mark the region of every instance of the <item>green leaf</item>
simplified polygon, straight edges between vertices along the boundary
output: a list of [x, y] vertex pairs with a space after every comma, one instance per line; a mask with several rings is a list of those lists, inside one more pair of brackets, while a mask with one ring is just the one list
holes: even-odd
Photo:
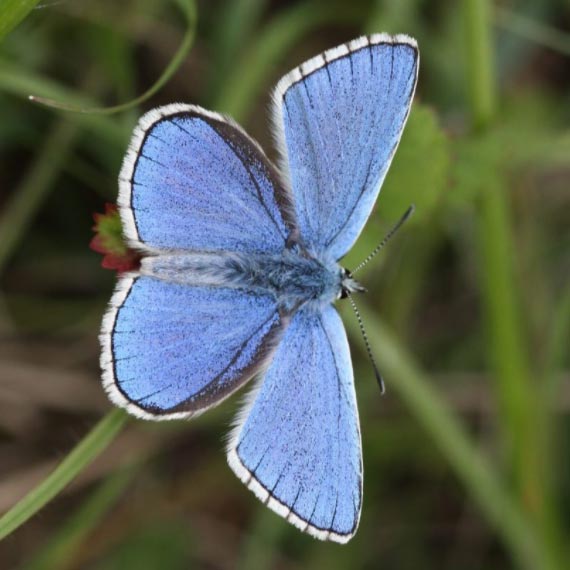
[[493, 187], [498, 184], [500, 167], [504, 159], [500, 141], [493, 128], [484, 132], [475, 133], [470, 137], [457, 140], [455, 148], [455, 158], [452, 175], [453, 187], [449, 197], [451, 202], [460, 206], [471, 205], [480, 193], [481, 189], [488, 187]]
[[3, 0], [0, 3], [0, 40], [22, 21], [34, 8], [38, 4], [39, 0]]
[[440, 126], [433, 110], [426, 106], [416, 103], [411, 113], [401, 141], [383, 186], [379, 203], [383, 218], [397, 220], [411, 204], [415, 204], [416, 212], [413, 218], [416, 222], [428, 218], [436, 206], [447, 181], [450, 163], [448, 138]]

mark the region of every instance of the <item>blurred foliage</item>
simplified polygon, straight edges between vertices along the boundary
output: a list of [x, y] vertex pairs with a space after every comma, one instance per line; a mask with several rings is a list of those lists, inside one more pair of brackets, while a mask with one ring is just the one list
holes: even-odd
[[[43, 2], [3, 0], [0, 4], [0, 439], [1, 452], [0, 509], [6, 512], [21, 496], [26, 498], [0, 521], [0, 534], [8, 534], [56, 495], [48, 507], [1, 544], [0, 567], [45, 568], [400, 568], [520, 568], [556, 570], [568, 567], [567, 535], [570, 529], [570, 400], [568, 340], [570, 336], [570, 90], [570, 8], [559, 0], [509, 2], [465, 1], [307, 0], [232, 0], [163, 2], [159, 0], [47, 0]], [[284, 72], [322, 50], [374, 30], [417, 36], [422, 60], [416, 101], [374, 213], [356, 246], [342, 263], [352, 268], [364, 258], [412, 202], [417, 213], [379, 257], [361, 273], [370, 294], [358, 300], [389, 392], [380, 398], [351, 312], [340, 306], [352, 340], [362, 427], [365, 477], [363, 516], [357, 536], [346, 546], [319, 543], [303, 535], [262, 506], [226, 468], [221, 439], [238, 402], [235, 398], [188, 424], [157, 426], [133, 421], [99, 458], [92, 462], [126, 424], [121, 412], [108, 413], [53, 472], [54, 464], [110, 407], [99, 385], [97, 336], [100, 320], [114, 285], [114, 273], [100, 269], [101, 257], [89, 249], [94, 214], [116, 199], [117, 175], [133, 126], [143, 110], [176, 100], [232, 114], [274, 156], [267, 116], [270, 89]], [[76, 484], [58, 495], [76, 475]]]
[[422, 224], [433, 215], [449, 178], [450, 156], [449, 141], [439, 124], [435, 111], [417, 102], [410, 115], [405, 131], [382, 190], [382, 198], [377, 207], [387, 219], [397, 219], [412, 202], [416, 207], [415, 222]]

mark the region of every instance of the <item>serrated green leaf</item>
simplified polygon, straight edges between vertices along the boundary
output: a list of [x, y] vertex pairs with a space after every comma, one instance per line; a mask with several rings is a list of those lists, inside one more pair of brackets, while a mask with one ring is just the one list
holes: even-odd
[[413, 218], [417, 223], [430, 215], [447, 183], [450, 162], [448, 138], [440, 126], [433, 110], [421, 104], [415, 104], [411, 113], [401, 141], [383, 187], [379, 204], [384, 219], [397, 220], [411, 204], [415, 204], [416, 212]]

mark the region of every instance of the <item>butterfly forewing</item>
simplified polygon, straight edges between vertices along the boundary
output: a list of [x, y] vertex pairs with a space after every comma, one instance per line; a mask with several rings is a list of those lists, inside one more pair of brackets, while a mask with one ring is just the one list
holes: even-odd
[[288, 193], [281, 186], [275, 169], [257, 144], [234, 123], [220, 115], [190, 105], [172, 105], [151, 111], [141, 119], [134, 135], [120, 175], [119, 205], [126, 235], [133, 247], [156, 253], [175, 250], [262, 252], [280, 252], [290, 236], [294, 223], [288, 213], [293, 211]]
[[369, 216], [395, 151], [408, 115], [417, 79], [418, 53], [415, 41], [406, 36], [390, 36], [380, 34], [362, 38], [328, 51], [299, 66], [279, 82], [274, 95], [274, 112], [283, 163], [293, 193], [301, 237], [315, 251], [327, 251], [334, 259], [340, 259], [351, 248]]

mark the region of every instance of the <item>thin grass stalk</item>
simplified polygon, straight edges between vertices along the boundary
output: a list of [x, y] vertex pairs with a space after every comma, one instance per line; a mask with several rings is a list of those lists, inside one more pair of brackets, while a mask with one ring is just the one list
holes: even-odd
[[353, 21], [357, 24], [361, 22], [365, 13], [356, 12], [354, 7], [337, 7], [333, 10], [324, 10], [312, 2], [305, 2], [284, 10], [272, 19], [259, 36], [256, 42], [249, 47], [226, 81], [224, 89], [220, 92], [214, 102], [214, 109], [229, 114], [237, 120], [246, 122], [249, 111], [255, 102], [260, 90], [279, 61], [302, 37], [320, 26], [331, 23]]
[[570, 34], [534, 20], [512, 11], [507, 8], [497, 6], [494, 11], [494, 19], [497, 26], [524, 39], [558, 52], [570, 57]]
[[163, 72], [151, 87], [139, 96], [131, 100], [121, 104], [105, 107], [87, 107], [63, 102], [38, 96], [29, 96], [30, 100], [43, 105], [66, 111], [92, 115], [108, 115], [113, 114], [131, 109], [139, 105], [149, 99], [164, 87], [180, 67], [188, 55], [194, 42], [197, 22], [197, 10], [194, 0], [175, 0], [181, 10], [187, 22], [187, 27], [181, 43], [178, 49], [169, 62]]
[[[500, 426], [515, 489], [522, 507], [534, 525], [542, 554], [538, 568], [557, 568], [553, 534], [556, 524], [552, 519], [552, 509], [549, 504], [542, 475], [546, 456], [542, 453], [544, 428], [531, 371], [519, 303], [521, 298], [514, 270], [515, 251], [507, 186], [502, 172], [493, 172], [483, 178], [487, 183], [479, 189], [476, 224], [480, 251], [480, 272], [482, 299], [488, 336], [489, 357], [496, 381], [494, 386], [500, 409]], [[491, 128], [497, 109], [497, 91], [493, 64], [492, 19], [490, 2], [486, 0], [464, 0], [464, 20], [470, 109], [474, 136]]]
[[103, 481], [68, 519], [43, 548], [27, 563], [23, 565], [22, 570], [50, 570], [54, 569], [63, 570], [70, 568], [77, 567], [74, 561], [79, 550], [91, 532], [96, 528], [115, 505], [136, 473], [133, 467], [123, 468], [112, 474]]
[[101, 419], [96, 425], [63, 460], [52, 473], [0, 518], [0, 541], [13, 532], [28, 520], [64, 489], [78, 474], [91, 464], [94, 459], [112, 442], [124, 427], [130, 418], [123, 410], [114, 409]]
[[[365, 316], [367, 332], [387, 383], [387, 390], [396, 392], [424, 431], [436, 445], [476, 504], [503, 541], [512, 557], [521, 568], [532, 570], [546, 567], [542, 563], [545, 558], [542, 546], [517, 501], [481, 452], [477, 450], [460, 421], [433, 387], [435, 381], [419, 368], [411, 354], [398, 341], [380, 319], [374, 316], [374, 311], [363, 306], [361, 310]], [[347, 314], [345, 323], [353, 339], [362, 345], [362, 340], [356, 319]]]

